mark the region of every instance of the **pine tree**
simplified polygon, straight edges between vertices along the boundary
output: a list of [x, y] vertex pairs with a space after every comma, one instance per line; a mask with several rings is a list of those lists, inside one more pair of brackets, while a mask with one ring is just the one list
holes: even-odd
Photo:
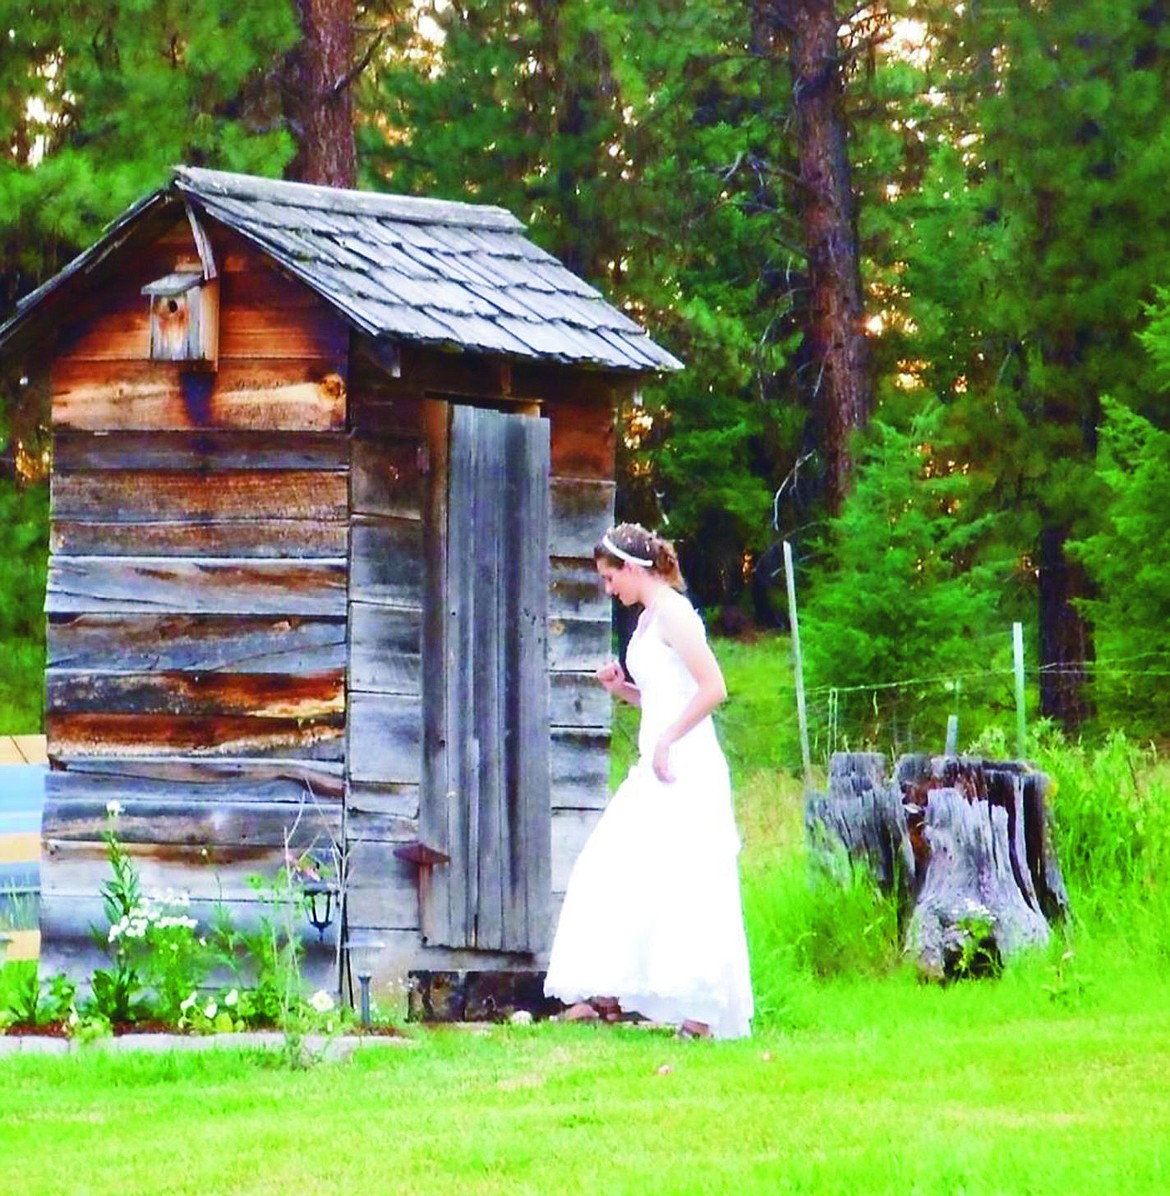
[[905, 281], [916, 316], [921, 377], [955, 408], [955, 425], [965, 428], [963, 454], [983, 477], [981, 501], [1010, 515], [1004, 534], [1036, 581], [1043, 712], [1074, 728], [1093, 713], [1085, 682], [1095, 651], [1082, 600], [1092, 596], [1088, 578], [1064, 545], [1092, 531], [1096, 489], [1092, 480], [1101, 394], [1109, 392], [1138, 410], [1161, 404], [1150, 382], [1150, 364], [1136, 346], [1143, 304], [1170, 268], [1170, 222], [1157, 190], [1170, 164], [1165, 97], [1169, 66], [1165, 4], [1138, 0], [1070, 5], [1027, 3], [1001, 8], [919, 5], [919, 12], [934, 19], [936, 117], [927, 135], [936, 144], [921, 188], [903, 203], [908, 214]]
[[528, 4], [466, 0], [430, 16], [439, 26], [401, 23], [379, 80], [379, 121], [361, 124], [359, 149], [366, 180], [379, 188], [502, 204], [525, 220], [537, 240], [633, 315], [687, 363], [686, 373], [646, 386], [643, 408], [624, 412], [622, 512], [660, 526], [679, 538], [689, 579], [704, 601], [722, 600], [743, 586], [744, 554], [769, 543], [771, 493], [799, 451], [806, 416], [798, 404], [777, 402], [795, 331], [787, 310], [801, 265], [782, 206], [780, 177], [770, 148], [786, 90], [758, 46], [747, 7], [724, 2], [696, 6], [680, 0], [574, 0]]
[[0, 2], [0, 26], [8, 33], [0, 42], [0, 143], [8, 150], [0, 160], [0, 271], [6, 308], [95, 238], [107, 222], [166, 178], [172, 166], [180, 162], [277, 175], [294, 150], [280, 107], [278, 73], [284, 54], [296, 41], [298, 29], [290, 0], [268, 0], [232, 5], [220, 0], [96, 0], [78, 5]]

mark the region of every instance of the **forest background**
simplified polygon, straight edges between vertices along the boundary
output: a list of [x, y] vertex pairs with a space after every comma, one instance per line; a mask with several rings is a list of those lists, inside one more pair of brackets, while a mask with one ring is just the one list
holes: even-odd
[[[105, 224], [183, 163], [311, 180], [321, 158], [365, 188], [503, 205], [527, 223], [532, 236], [636, 318], [689, 368], [650, 384], [620, 416], [618, 514], [660, 527], [678, 542], [695, 597], [725, 631], [785, 626], [778, 542], [793, 543], [817, 745], [913, 746], [953, 708], [977, 721], [1011, 710], [1011, 623], [1025, 624], [1035, 712], [1083, 735], [1108, 727], [1157, 738], [1166, 728], [1170, 429], [1170, 1], [900, 0], [855, 6], [830, 0], [432, 0], [260, 0], [231, 6], [220, 0], [0, 0], [0, 316], [98, 236]], [[0, 432], [0, 732], [30, 732], [41, 725], [49, 440], [45, 414], [16, 369], [5, 379]]]

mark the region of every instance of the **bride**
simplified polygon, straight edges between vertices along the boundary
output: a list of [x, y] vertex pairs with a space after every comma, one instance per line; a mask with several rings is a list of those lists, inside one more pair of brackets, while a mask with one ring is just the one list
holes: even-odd
[[724, 681], [698, 614], [681, 592], [684, 585], [673, 545], [636, 524], [621, 524], [605, 532], [593, 555], [607, 592], [625, 605], [644, 608], [626, 651], [632, 683], [615, 660], [597, 669], [597, 678], [610, 694], [640, 706], [639, 759], [610, 802], [573, 867], [550, 957], [544, 992], [570, 1005], [592, 999], [593, 1005], [679, 1025], [685, 1034], [731, 1038], [748, 1035], [753, 1008], [737, 871], [739, 841], [734, 822], [728, 770], [709, 714], [727, 696]]

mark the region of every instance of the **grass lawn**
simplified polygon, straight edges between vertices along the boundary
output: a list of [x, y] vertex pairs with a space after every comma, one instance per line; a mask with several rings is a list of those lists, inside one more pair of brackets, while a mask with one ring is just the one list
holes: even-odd
[[[105, 1054], [93, 1047], [69, 1058], [0, 1056], [0, 1193], [15, 1196], [343, 1193], [850, 1193], [1164, 1193], [1170, 1191], [1170, 932], [1170, 779], [1118, 745], [1091, 759], [1071, 750], [1059, 759], [1057, 812], [1071, 853], [1072, 943], [1014, 963], [1000, 980], [924, 986], [899, 962], [900, 942], [892, 908], [867, 889], [813, 889], [805, 863], [802, 784], [792, 773], [793, 733], [785, 642], [775, 636], [754, 646], [719, 645], [732, 694], [719, 724], [735, 778], [745, 909], [758, 1014], [756, 1036], [738, 1043], [687, 1042], [634, 1028], [544, 1025], [471, 1030], [411, 1028], [408, 1045], [370, 1047], [344, 1063], [292, 1070], [275, 1058], [226, 1049], [204, 1054]], [[622, 711], [615, 728], [615, 777], [625, 774], [636, 716]]]
[[417, 1030], [412, 1045], [369, 1048], [349, 1061], [299, 1071], [241, 1053], [108, 1056], [93, 1050], [71, 1058], [10, 1058], [0, 1062], [0, 1123], [3, 1129], [6, 1193], [49, 1194], [367, 1192], [893, 1192], [1148, 1193], [1170, 1190], [1170, 983], [1135, 976], [1115, 989], [1062, 1010], [1028, 979], [942, 990], [920, 988], [904, 978], [824, 985], [802, 1031], [766, 1031], [742, 1043], [685, 1042], [632, 1028], [557, 1026]]

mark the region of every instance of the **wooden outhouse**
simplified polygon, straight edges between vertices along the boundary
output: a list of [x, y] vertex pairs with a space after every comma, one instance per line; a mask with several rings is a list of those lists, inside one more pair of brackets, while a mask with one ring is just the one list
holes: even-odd
[[340, 935], [380, 943], [379, 971], [540, 969], [571, 862], [607, 799], [609, 700], [590, 674], [610, 649], [610, 609], [592, 571], [591, 546], [612, 515], [616, 403], [646, 375], [680, 365], [633, 322], [523, 235], [523, 225], [501, 208], [339, 190], [180, 167], [169, 185], [131, 208], [87, 251], [25, 300], [0, 333], [0, 354], [51, 396], [53, 446], [46, 723], [50, 763], [42, 832], [42, 952], [45, 970], [83, 974], [95, 961], [89, 927], [100, 923], [108, 803], [151, 891], [185, 891], [204, 918], [221, 901], [246, 925], [265, 908], [254, 882], [311, 851], [342, 864], [344, 910], [321, 934], [304, 922], [311, 969], [337, 984]]

